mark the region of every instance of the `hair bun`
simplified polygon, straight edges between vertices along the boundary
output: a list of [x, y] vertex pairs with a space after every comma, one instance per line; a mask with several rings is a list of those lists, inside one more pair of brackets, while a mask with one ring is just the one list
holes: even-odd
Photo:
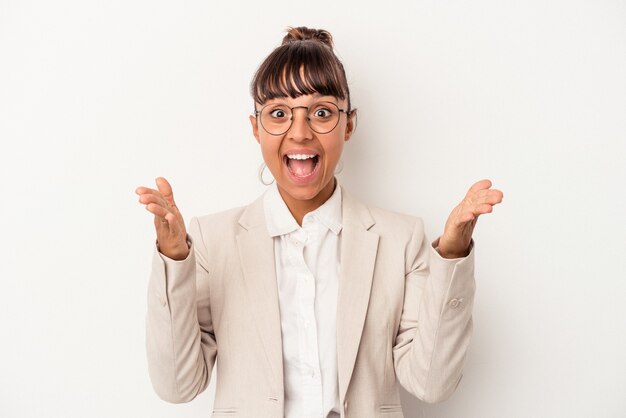
[[282, 45], [292, 42], [298, 41], [313, 40], [321, 42], [327, 46], [332, 49], [333, 47], [332, 35], [328, 31], [321, 29], [315, 29], [304, 27], [289, 27], [287, 30], [287, 35], [283, 38]]

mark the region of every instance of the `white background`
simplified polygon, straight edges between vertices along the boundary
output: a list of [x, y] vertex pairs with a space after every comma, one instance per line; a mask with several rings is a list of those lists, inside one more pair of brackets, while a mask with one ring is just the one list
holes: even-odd
[[185, 219], [249, 203], [264, 190], [255, 176], [262, 157], [249, 128], [249, 82], [258, 64], [280, 41], [288, 25], [326, 28], [335, 36], [336, 51], [346, 66], [354, 104], [359, 110], [359, 127], [345, 150], [341, 184], [366, 203], [424, 217], [430, 239], [439, 235], [449, 212], [475, 180], [490, 178], [505, 194], [504, 202], [477, 225], [477, 292], [474, 336], [463, 380], [450, 401], [429, 407], [403, 395], [406, 416], [436, 418], [569, 417], [626, 417], [626, 204], [626, 3], [622, 1], [537, 1], [285, 2], [67, 1], [0, 1], [0, 248], [0, 417], [208, 417], [212, 408], [214, 385], [188, 405], [169, 405], [156, 397], [149, 382], [144, 345], [146, 290], [154, 234], [152, 220], [133, 192], [138, 185], [152, 186], [160, 174], [170, 180]]

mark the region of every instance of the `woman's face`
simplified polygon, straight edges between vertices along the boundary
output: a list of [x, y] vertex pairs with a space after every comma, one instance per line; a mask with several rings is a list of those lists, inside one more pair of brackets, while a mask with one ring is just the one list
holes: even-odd
[[[250, 116], [254, 136], [260, 145], [264, 161], [271, 172], [283, 197], [287, 203], [298, 201], [307, 201], [321, 205], [332, 193], [334, 186], [334, 172], [342, 154], [344, 144], [351, 136], [354, 126], [354, 112], [350, 115], [340, 111], [338, 124], [332, 131], [322, 134], [313, 131], [306, 119], [308, 109], [298, 108], [293, 110], [293, 121], [288, 131], [278, 136], [268, 133], [261, 124], [260, 117]], [[347, 109], [347, 99], [340, 100], [332, 96], [323, 96], [316, 93], [295, 98], [279, 98], [270, 100], [263, 104], [256, 103], [257, 110], [261, 110], [264, 106], [281, 103], [291, 108], [299, 106], [310, 108], [316, 103], [325, 101], [334, 103], [341, 109]]]

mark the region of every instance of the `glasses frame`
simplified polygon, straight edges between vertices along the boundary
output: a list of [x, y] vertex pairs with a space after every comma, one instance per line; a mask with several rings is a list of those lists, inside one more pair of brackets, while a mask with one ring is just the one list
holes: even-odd
[[[353, 110], [342, 109], [335, 103], [328, 101], [321, 101], [313, 104], [316, 105], [327, 103], [336, 107], [339, 113], [339, 116], [334, 126], [329, 131], [322, 132], [315, 130], [311, 124], [311, 119], [309, 116], [309, 110], [311, 106], [296, 106], [292, 107], [288, 106], [284, 103], [271, 103], [264, 106], [259, 110], [254, 109], [254, 114], [260, 124], [267, 133], [273, 136], [278, 136], [283, 135], [289, 131], [293, 124], [294, 116], [294, 109], [302, 108], [306, 110], [306, 116], [305, 118], [310, 129], [314, 132], [320, 134], [326, 134], [331, 132], [338, 126], [342, 112], [348, 116]], [[291, 115], [289, 120], [290, 122], [286, 130], [278, 134], [270, 132], [264, 125], [260, 116], [264, 109], [269, 106], [274, 106], [276, 105], [283, 105], [290, 110]]]

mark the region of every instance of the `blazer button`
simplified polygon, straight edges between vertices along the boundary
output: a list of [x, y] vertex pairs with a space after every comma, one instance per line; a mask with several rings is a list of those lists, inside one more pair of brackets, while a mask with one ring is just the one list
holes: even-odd
[[454, 298], [449, 301], [449, 306], [454, 309], [456, 309], [460, 307], [463, 300], [462, 298], [459, 299], [455, 298]]
[[347, 399], [344, 403], [344, 411], [347, 411], [348, 407], [348, 403]]

